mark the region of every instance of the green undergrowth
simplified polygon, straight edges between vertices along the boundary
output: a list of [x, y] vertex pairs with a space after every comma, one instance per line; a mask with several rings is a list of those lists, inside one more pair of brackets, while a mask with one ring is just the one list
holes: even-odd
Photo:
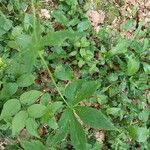
[[[102, 25], [98, 34], [93, 29], [85, 14], [88, 9], [88, 5], [84, 1], [70, 0], [62, 0], [54, 4], [57, 9], [53, 9], [42, 1], [38, 1], [0, 0], [0, 87], [0, 108], [1, 112], [0, 121], [0, 134], [1, 138], [6, 138], [10, 141], [5, 149], [46, 150], [65, 150], [69, 149], [86, 150], [112, 149], [117, 150], [137, 149], [146, 150], [150, 149], [150, 124], [149, 120], [150, 110], [149, 86], [150, 62], [150, 39], [150, 30], [149, 23], [146, 24], [142, 21], [137, 24], [135, 20], [131, 19], [121, 25], [121, 30], [125, 32], [132, 32], [132, 38], [123, 37], [117, 30], [108, 29], [107, 24]], [[38, 14], [43, 7], [49, 9], [51, 19], [41, 19]], [[105, 138], [100, 143], [96, 138], [94, 134], [99, 130], [103, 132]]]

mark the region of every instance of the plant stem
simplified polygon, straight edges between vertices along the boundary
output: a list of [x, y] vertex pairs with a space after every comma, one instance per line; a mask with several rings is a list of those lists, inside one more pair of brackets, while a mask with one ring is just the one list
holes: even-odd
[[59, 94], [62, 99], [67, 106], [72, 109], [71, 107], [65, 99], [60, 90], [56, 83], [54, 78], [45, 60], [41, 53], [39, 51], [39, 55], [43, 63], [46, 68], [51, 79]]
[[31, 4], [33, 13], [33, 27], [34, 29], [33, 33], [34, 31], [34, 36], [36, 43], [38, 42], [37, 39], [36, 26], [36, 12], [34, 4], [34, 0], [31, 0]]
[[[51, 79], [59, 94], [62, 99], [67, 106], [71, 109], [72, 109], [72, 108], [65, 99], [62, 94], [57, 85], [51, 72], [44, 58], [40, 52], [38, 52], [39, 56], [41, 59], [43, 63], [46, 68]], [[34, 32], [34, 36], [36, 43], [38, 42], [37, 38], [36, 25], [36, 12], [34, 4], [34, 0], [31, 0], [32, 9], [33, 13], [33, 24]]]

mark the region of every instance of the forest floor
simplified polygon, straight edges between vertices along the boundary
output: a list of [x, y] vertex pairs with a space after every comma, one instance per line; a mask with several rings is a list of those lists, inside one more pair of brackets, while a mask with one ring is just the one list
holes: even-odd
[[53, 0], [21, 1], [17, 0], [11, 1], [0, 0], [0, 110], [1, 114], [0, 119], [0, 150], [16, 150], [20, 149], [31, 150], [35, 149], [40, 150], [111, 150], [150, 150], [150, 48], [150, 0], [92, 0], [88, 1], [80, 0]]

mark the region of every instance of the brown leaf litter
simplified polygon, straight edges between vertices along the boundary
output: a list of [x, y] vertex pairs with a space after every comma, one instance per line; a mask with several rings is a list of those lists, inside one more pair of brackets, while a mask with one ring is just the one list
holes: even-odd
[[39, 15], [40, 18], [50, 19], [50, 15], [48, 10], [46, 9], [41, 9]]
[[103, 24], [104, 22], [105, 16], [105, 12], [100, 10], [98, 11], [94, 10], [91, 10], [87, 11], [86, 15], [91, 23], [91, 24], [96, 32], [99, 32], [100, 28], [100, 24]]

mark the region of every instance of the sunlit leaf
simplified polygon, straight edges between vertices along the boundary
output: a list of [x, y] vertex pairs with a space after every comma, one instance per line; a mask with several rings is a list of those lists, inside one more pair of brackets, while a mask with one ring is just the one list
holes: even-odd
[[109, 130], [116, 130], [116, 129], [110, 120], [99, 110], [93, 109], [95, 108], [85, 107], [79, 107], [79, 106], [75, 108], [76, 112], [82, 121], [86, 124], [94, 128]]

